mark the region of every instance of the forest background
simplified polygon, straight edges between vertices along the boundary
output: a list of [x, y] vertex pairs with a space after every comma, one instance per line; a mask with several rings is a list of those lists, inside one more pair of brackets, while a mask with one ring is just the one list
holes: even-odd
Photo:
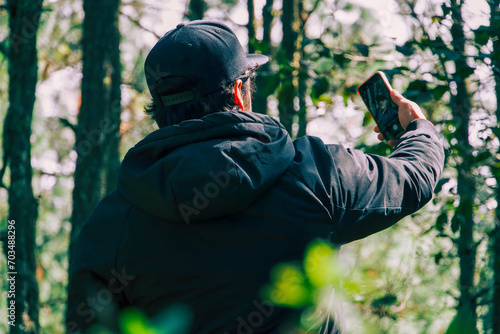
[[[354, 282], [342, 307], [352, 311], [350, 332], [405, 333], [500, 333], [500, 212], [497, 207], [500, 197], [499, 105], [500, 89], [500, 0], [382, 0], [372, 1], [350, 0], [209, 0], [166, 1], [144, 0], [7, 0], [0, 3], [0, 118], [3, 122], [0, 173], [0, 238], [4, 247], [0, 261], [1, 290], [0, 332], [23, 333], [63, 333], [69, 258], [80, 229], [99, 200], [114, 188], [118, 166], [126, 151], [157, 127], [142, 111], [150, 99], [144, 79], [143, 64], [148, 51], [163, 34], [183, 21], [205, 18], [220, 20], [230, 25], [248, 51], [271, 55], [271, 62], [259, 70], [253, 111], [266, 113], [279, 119], [294, 139], [307, 134], [321, 137], [325, 143], [338, 143], [387, 156], [392, 149], [375, 138], [373, 122], [355, 90], [369, 74], [383, 69], [396, 89], [419, 104], [441, 132], [446, 151], [446, 167], [432, 202], [418, 213], [401, 221], [393, 228], [342, 247], [339, 261], [344, 269], [343, 282]], [[16, 327], [8, 325], [9, 288], [8, 273], [16, 270]], [[318, 291], [297, 268], [300, 284], [312, 294]], [[281, 304], [308, 309], [307, 303], [281, 300]]]

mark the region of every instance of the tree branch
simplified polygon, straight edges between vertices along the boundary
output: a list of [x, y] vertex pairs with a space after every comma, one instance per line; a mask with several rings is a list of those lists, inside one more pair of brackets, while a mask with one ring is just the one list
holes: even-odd
[[59, 118], [59, 122], [64, 126], [69, 127], [76, 135], [77, 131], [77, 125], [76, 125], [72, 123], [68, 120], [64, 118]]
[[123, 13], [124, 12], [120, 10], [120, 15], [121, 15], [127, 18], [131, 22], [138, 26], [140, 28], [152, 34], [159, 39], [162, 37], [153, 31], [145, 27], [141, 24], [139, 20], [136, 19], [127, 14]]

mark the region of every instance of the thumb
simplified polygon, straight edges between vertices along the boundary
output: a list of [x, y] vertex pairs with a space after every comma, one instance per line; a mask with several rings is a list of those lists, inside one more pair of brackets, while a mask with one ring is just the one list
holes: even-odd
[[407, 99], [403, 97], [401, 93], [394, 89], [392, 89], [390, 93], [391, 97], [391, 98], [395, 104], [396, 103], [399, 106], [401, 106], [401, 104], [405, 103]]

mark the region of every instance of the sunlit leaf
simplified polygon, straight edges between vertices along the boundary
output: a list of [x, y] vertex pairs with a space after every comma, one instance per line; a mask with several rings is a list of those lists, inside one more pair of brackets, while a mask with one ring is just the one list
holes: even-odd
[[291, 264], [278, 264], [273, 270], [271, 276], [272, 280], [271, 284], [265, 287], [263, 293], [265, 297], [270, 299], [274, 304], [297, 308], [301, 308], [311, 303], [312, 298], [312, 294], [308, 285], [306, 279], [299, 266]]
[[320, 58], [315, 64], [313, 69], [314, 69], [315, 72], [319, 74], [328, 72], [333, 66], [333, 60], [330, 58]]
[[314, 287], [321, 287], [328, 284], [339, 284], [341, 274], [337, 266], [334, 256], [335, 251], [331, 245], [325, 242], [315, 242], [307, 249], [304, 261], [304, 266], [305, 272], [309, 280]]
[[137, 309], [133, 308], [129, 308], [124, 310], [120, 315], [119, 319], [119, 323], [121, 330], [124, 334], [159, 334], [159, 332], [150, 324], [149, 320], [144, 313]]

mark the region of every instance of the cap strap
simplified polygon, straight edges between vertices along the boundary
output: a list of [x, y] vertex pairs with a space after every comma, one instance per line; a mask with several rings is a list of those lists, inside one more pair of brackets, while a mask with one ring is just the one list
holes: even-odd
[[187, 102], [193, 100], [195, 96], [193, 92], [191, 91], [185, 91], [179, 93], [161, 96], [160, 97], [164, 106], [167, 106], [179, 104]]

